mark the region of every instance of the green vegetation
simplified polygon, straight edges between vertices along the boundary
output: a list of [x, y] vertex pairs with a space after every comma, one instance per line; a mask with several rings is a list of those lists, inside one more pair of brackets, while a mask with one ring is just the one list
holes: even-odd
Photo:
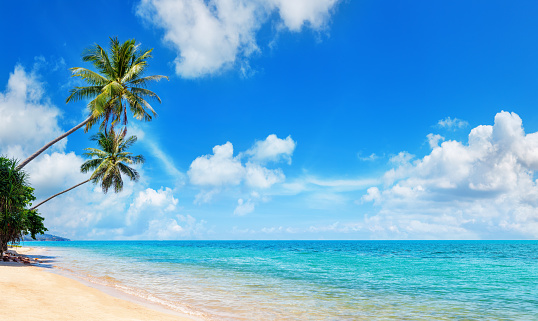
[[32, 210], [53, 198], [73, 189], [90, 181], [95, 184], [100, 184], [104, 193], [107, 193], [110, 187], [114, 187], [114, 192], [119, 193], [123, 188], [123, 182], [121, 174], [125, 175], [133, 181], [138, 181], [140, 175], [137, 171], [125, 164], [136, 164], [143, 163], [144, 159], [142, 155], [132, 156], [132, 153], [127, 151], [137, 140], [136, 136], [131, 136], [125, 139], [126, 132], [116, 133], [111, 127], [107, 134], [100, 132], [90, 139], [96, 141], [100, 149], [94, 148], [86, 148], [85, 156], [92, 158], [81, 165], [81, 172], [86, 173], [94, 170], [89, 179], [70, 188], [52, 196], [33, 207]]
[[106, 132], [108, 125], [112, 128], [118, 123], [127, 125], [127, 105], [134, 118], [141, 120], [149, 121], [157, 114], [146, 99], [152, 99], [161, 102], [157, 94], [147, 89], [148, 83], [169, 77], [159, 75], [143, 76], [153, 49], [142, 51], [133, 39], [120, 44], [117, 38], [111, 38], [109, 53], [97, 44], [85, 50], [82, 57], [83, 61], [92, 63], [98, 72], [79, 67], [71, 68], [74, 77], [79, 77], [87, 82], [88, 86], [72, 88], [66, 103], [82, 100], [91, 100], [87, 105], [89, 116], [81, 123], [49, 143], [22, 162], [19, 166], [21, 168], [58, 141], [85, 125], [86, 132], [96, 123], [101, 122], [100, 130]]
[[[112, 186], [116, 193], [123, 189], [122, 173], [134, 181], [138, 181], [140, 173], [127, 165], [143, 163], [145, 159], [140, 155], [134, 156], [127, 151], [137, 140], [136, 135], [125, 138], [128, 113], [138, 120], [150, 121], [157, 114], [147, 100], [152, 99], [161, 102], [157, 94], [147, 89], [148, 84], [168, 77], [160, 75], [144, 76], [153, 49], [141, 50], [134, 39], [120, 43], [117, 38], [111, 38], [109, 52], [96, 44], [83, 52], [82, 60], [91, 63], [97, 72], [82, 67], [71, 68], [73, 77], [78, 77], [87, 82], [88, 86], [74, 87], [65, 102], [88, 101], [87, 107], [90, 114], [84, 121], [44, 146], [18, 165], [16, 160], [0, 157], [0, 256], [7, 248], [8, 241], [18, 243], [25, 234], [31, 234], [33, 239], [37, 235], [47, 230], [43, 224], [44, 218], [38, 215], [36, 208], [51, 199], [90, 181], [95, 184], [99, 184], [105, 194]], [[57, 194], [29, 209], [31, 202], [35, 199], [32, 188], [27, 184], [27, 176], [22, 168], [54, 144], [85, 125], [85, 133], [96, 123], [100, 123], [99, 132], [90, 138], [98, 143], [99, 148], [86, 148], [85, 156], [92, 158], [81, 165], [82, 173], [93, 172], [89, 179]], [[117, 133], [114, 127], [119, 124], [123, 125], [124, 129]]]
[[26, 208], [35, 198], [33, 194], [34, 189], [28, 185], [26, 173], [17, 167], [17, 160], [0, 157], [0, 258], [7, 249], [7, 243], [18, 243], [24, 234], [30, 234], [35, 240], [35, 235], [47, 231], [43, 223], [44, 218], [40, 216], [35, 210]]

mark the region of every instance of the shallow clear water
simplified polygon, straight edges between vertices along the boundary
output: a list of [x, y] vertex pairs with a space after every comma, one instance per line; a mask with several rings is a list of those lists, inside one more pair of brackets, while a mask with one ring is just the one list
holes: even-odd
[[538, 320], [538, 241], [91, 241], [85, 242], [73, 241], [69, 242], [25, 242], [26, 246], [47, 247], [47, 254], [56, 257], [55, 266], [90, 281], [111, 286], [123, 291], [166, 306], [172, 309], [210, 320], [382, 320], [386, 319], [411, 320], [461, 320], [478, 319], [501, 320]]

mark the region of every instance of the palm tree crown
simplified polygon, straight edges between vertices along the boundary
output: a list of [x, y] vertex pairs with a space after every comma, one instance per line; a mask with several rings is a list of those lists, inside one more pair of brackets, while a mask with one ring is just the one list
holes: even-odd
[[150, 81], [157, 81], [163, 78], [168, 79], [168, 77], [160, 75], [142, 76], [148, 65], [147, 61], [151, 56], [152, 49], [141, 51], [133, 39], [120, 44], [117, 38], [110, 38], [110, 53], [106, 52], [102, 47], [96, 44], [83, 52], [83, 61], [91, 62], [100, 73], [83, 68], [71, 68], [74, 77], [79, 77], [85, 80], [90, 86], [76, 87], [70, 90], [70, 94], [65, 103], [85, 99], [92, 99], [88, 104], [89, 116], [82, 122], [45, 145], [18, 165], [19, 170], [57, 142], [84, 126], [86, 132], [96, 123], [101, 121], [100, 129], [106, 131], [109, 120], [112, 129], [117, 122], [127, 123], [127, 104], [135, 118], [148, 121], [157, 115], [155, 111], [145, 99], [150, 98], [161, 102], [160, 98], [153, 92], [145, 88]]
[[71, 68], [74, 77], [79, 77], [85, 80], [90, 86], [76, 87], [70, 90], [70, 95], [65, 102], [76, 101], [83, 99], [92, 99], [88, 104], [91, 118], [86, 124], [85, 131], [89, 130], [95, 123], [101, 121], [101, 129], [105, 129], [109, 121], [111, 128], [120, 121], [123, 125], [127, 125], [127, 105], [136, 119], [150, 121], [156, 112], [146, 100], [150, 98], [161, 102], [159, 96], [146, 88], [148, 83], [152, 81], [157, 81], [163, 78], [168, 79], [168, 77], [160, 75], [142, 76], [148, 65], [148, 60], [151, 56], [152, 49], [142, 51], [132, 38], [121, 44], [117, 38], [110, 38], [110, 53], [97, 44], [85, 50], [82, 59], [87, 62], [91, 62], [98, 71], [98, 73], [82, 67]]
[[111, 128], [107, 134], [100, 132], [90, 138], [97, 142], [100, 148], [86, 148], [85, 156], [93, 158], [82, 164], [81, 169], [83, 173], [93, 171], [90, 180], [95, 184], [100, 183], [104, 193], [107, 193], [109, 188], [113, 186], [116, 193], [122, 190], [123, 186], [122, 173], [134, 181], [139, 180], [139, 173], [134, 169], [125, 164], [134, 164], [143, 163], [144, 159], [142, 155], [133, 156], [131, 152], [127, 152], [128, 148], [137, 141], [136, 135], [125, 138], [125, 131], [117, 133]]
[[131, 152], [127, 152], [128, 148], [137, 141], [136, 136], [131, 136], [125, 139], [126, 132], [117, 133], [111, 128], [107, 134], [100, 132], [90, 138], [96, 142], [100, 148], [86, 148], [87, 153], [83, 155], [93, 158], [81, 164], [81, 172], [86, 173], [94, 170], [90, 178], [50, 197], [41, 202], [30, 209], [33, 210], [50, 200], [90, 181], [95, 184], [100, 183], [103, 192], [107, 193], [109, 188], [113, 186], [116, 193], [121, 191], [123, 187], [123, 182], [121, 174], [125, 174], [133, 181], [139, 180], [139, 173], [134, 169], [125, 164], [133, 164], [144, 163], [143, 155], [133, 156]]

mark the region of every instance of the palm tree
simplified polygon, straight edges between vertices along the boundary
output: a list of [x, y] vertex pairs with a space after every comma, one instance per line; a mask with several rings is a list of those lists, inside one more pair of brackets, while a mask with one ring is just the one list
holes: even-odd
[[131, 136], [125, 139], [125, 130], [117, 134], [112, 127], [107, 134], [100, 132], [90, 138], [96, 142], [101, 149], [93, 148], [86, 148], [85, 156], [93, 158], [81, 164], [81, 172], [86, 173], [94, 170], [89, 179], [50, 197], [30, 209], [33, 210], [53, 198], [69, 191], [79, 186], [89, 182], [96, 184], [100, 183], [102, 189], [104, 193], [108, 192], [109, 188], [113, 187], [116, 193], [120, 192], [123, 188], [123, 182], [121, 174], [127, 175], [131, 181], [138, 181], [139, 177], [139, 173], [134, 169], [125, 164], [134, 164], [143, 163], [144, 159], [142, 155], [134, 156], [127, 151], [137, 140], [136, 136]]
[[109, 53], [97, 44], [83, 51], [82, 61], [91, 62], [98, 72], [79, 67], [71, 68], [73, 77], [80, 77], [90, 85], [71, 89], [69, 97], [66, 99], [66, 103], [87, 99], [91, 99], [87, 106], [90, 114], [84, 121], [50, 142], [18, 165], [19, 169], [24, 167], [28, 163], [51, 146], [85, 125], [85, 133], [96, 123], [101, 122], [100, 129], [106, 129], [109, 122], [112, 129], [118, 122], [127, 125], [127, 105], [135, 119], [150, 121], [152, 117], [158, 115], [146, 99], [154, 99], [160, 103], [161, 101], [157, 94], [147, 89], [148, 83], [169, 77], [159, 75], [143, 76], [153, 49], [145, 50], [140, 50], [140, 45], [135, 44], [135, 39], [128, 40], [121, 44], [117, 38], [111, 38]]

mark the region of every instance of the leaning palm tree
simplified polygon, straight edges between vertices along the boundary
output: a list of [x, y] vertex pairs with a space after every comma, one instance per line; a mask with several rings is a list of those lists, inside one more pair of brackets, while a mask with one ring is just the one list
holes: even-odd
[[94, 170], [89, 179], [50, 197], [30, 209], [33, 210], [53, 198], [54, 198], [90, 181], [95, 184], [100, 184], [104, 193], [108, 192], [109, 188], [113, 187], [116, 193], [120, 192], [123, 188], [122, 174], [126, 175], [131, 181], [138, 181], [139, 177], [139, 173], [134, 169], [125, 164], [134, 164], [143, 163], [144, 159], [142, 155], [132, 156], [132, 153], [126, 151], [137, 141], [136, 136], [131, 136], [125, 139], [125, 131], [117, 133], [111, 128], [107, 134], [100, 132], [90, 139], [96, 141], [100, 148], [86, 148], [85, 156], [93, 158], [81, 164], [81, 172], [86, 173]]
[[121, 44], [117, 38], [110, 38], [110, 51], [108, 52], [96, 44], [83, 52], [82, 61], [91, 62], [98, 72], [79, 67], [71, 68], [73, 77], [79, 77], [87, 82], [89, 86], [75, 87], [71, 91], [66, 103], [89, 99], [88, 107], [89, 115], [84, 121], [50, 142], [19, 164], [19, 168], [23, 168], [28, 163], [51, 146], [85, 125], [85, 133], [95, 124], [100, 122], [100, 129], [106, 130], [108, 124], [112, 128], [118, 123], [127, 124], [128, 108], [135, 119], [149, 121], [157, 114], [146, 99], [152, 99], [161, 102], [157, 94], [147, 89], [148, 83], [169, 77], [161, 75], [143, 76], [153, 49], [141, 50], [133, 38]]

